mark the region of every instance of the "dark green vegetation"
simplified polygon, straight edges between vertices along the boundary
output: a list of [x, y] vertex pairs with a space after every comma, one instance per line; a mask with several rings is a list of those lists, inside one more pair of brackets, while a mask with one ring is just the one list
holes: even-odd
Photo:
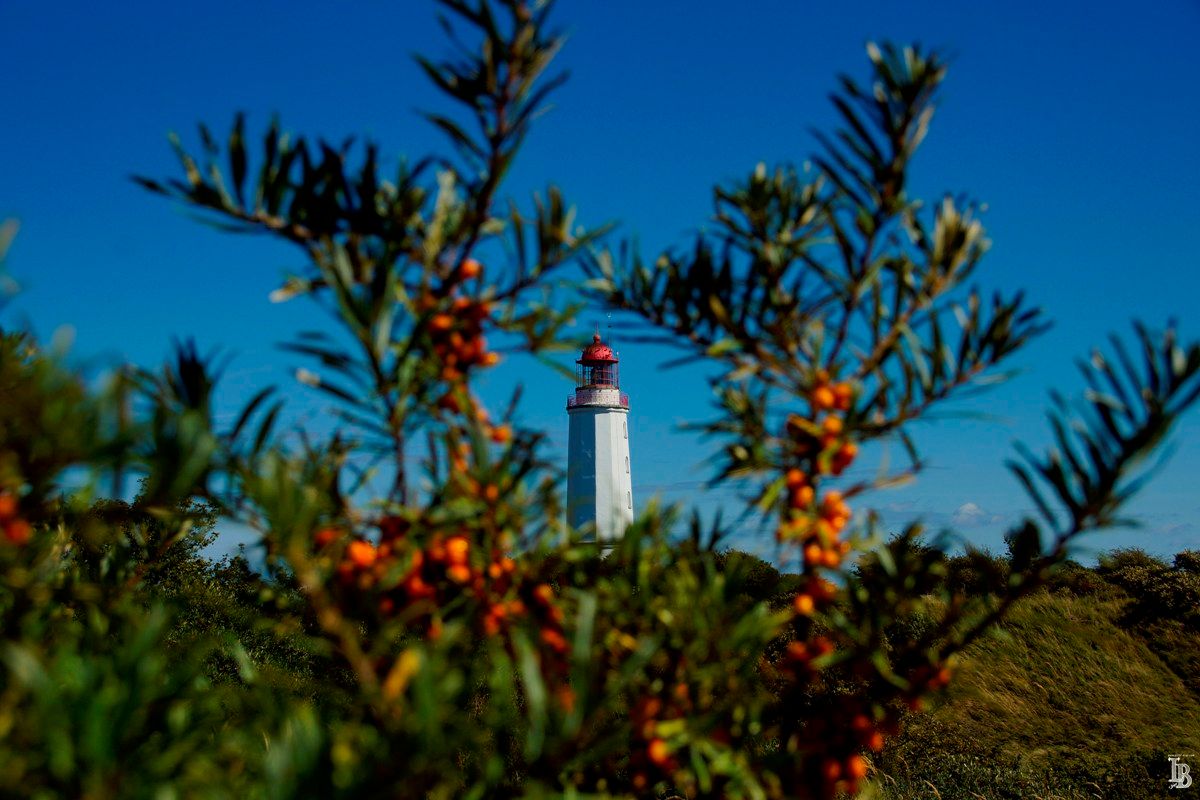
[[[309, 366], [296, 377], [328, 401], [333, 433], [284, 429], [286, 394], [268, 386], [230, 420], [221, 414], [221, 361], [183, 344], [162, 369], [116, 369], [104, 383], [88, 379], [21, 332], [0, 332], [0, 795], [79, 798], [544, 797], [832, 798], [863, 786], [875, 761], [898, 781], [932, 780], [955, 792], [975, 785], [956, 749], [1000, 746], [998, 785], [1021, 797], [1025, 773], [1064, 764], [1078, 776], [1071, 788], [1124, 798], [1158, 793], [1136, 766], [1191, 716], [1160, 719], [1161, 740], [1143, 726], [1194, 689], [1194, 557], [1170, 570], [1128, 553], [1097, 575], [1061, 572], [1077, 540], [1118, 524], [1154, 453], [1200, 394], [1200, 345], [1142, 325], [1079, 363], [1086, 390], [1077, 402], [1055, 396], [1048, 449], [1020, 451], [1010, 467], [1036, 510], [1010, 533], [1010, 557], [947, 559], [915, 523], [889, 540], [869, 504], [874, 492], [919, 476], [924, 466], [913, 425], [955, 398], [986, 387], [1047, 324], [1015, 288], [985, 296], [974, 281], [988, 246], [979, 204], [963, 195], [927, 201], [909, 194], [909, 166], [931, 123], [946, 68], [939, 54], [912, 47], [870, 46], [867, 82], [844, 77], [833, 99], [840, 121], [802, 168], [761, 165], [713, 191], [713, 223], [685, 246], [656, 255], [579, 226], [557, 186], [530, 200], [506, 194], [504, 176], [559, 79], [550, 64], [561, 43], [545, 5], [515, 0], [442, 0], [452, 55], [420, 63], [446, 102], [426, 119], [448, 137], [444, 150], [413, 162], [384, 157], [379, 146], [287, 135], [277, 123], [256, 134], [239, 115], [221, 142], [206, 125], [191, 144], [176, 138], [180, 174], [139, 182], [222, 228], [287, 242], [298, 262], [274, 297], [312, 300], [313, 326], [283, 344]], [[545, 436], [477, 398], [479, 380], [513, 350], [540, 357], [577, 346], [564, 335], [568, 320], [587, 303], [607, 305], [710, 370], [715, 418], [695, 424], [718, 441], [713, 483], [738, 482], [749, 512], [767, 517], [780, 553], [801, 572], [782, 580], [757, 560], [721, 551], [730, 526], [650, 504], [608, 554], [563, 522], [558, 477], [546, 462]], [[264, 556], [266, 580], [237, 559], [211, 564], [195, 558], [216, 516], [252, 530]], [[1122, 762], [1065, 761], [1087, 723], [1113, 737], [1143, 731]], [[1035, 741], [1027, 672], [1044, 709], [1079, 708]], [[905, 461], [850, 466], [880, 440], [897, 443]], [[915, 714], [950, 688], [964, 717]], [[1148, 689], [1143, 707], [1113, 707], [1121, 679]], [[1118, 654], [1136, 644], [1159, 668], [1098, 655], [1111, 638]], [[1099, 595], [1042, 599], [1063, 577]], [[1006, 624], [1027, 652], [994, 637]]]
[[[877, 758], [877, 784], [886, 798], [1016, 798], [1169, 797], [1167, 754], [1200, 752], [1200, 629], [1195, 612], [1200, 608], [1200, 576], [1196, 550], [1177, 554], [1171, 564], [1134, 549], [1104, 555], [1093, 569], [1070, 561], [1056, 574], [1049, 588], [1021, 602], [998, 628], [965, 652], [962, 669], [943, 702], [932, 714], [912, 717], [903, 734]], [[1007, 571], [1002, 558], [991, 561], [998, 574]]]

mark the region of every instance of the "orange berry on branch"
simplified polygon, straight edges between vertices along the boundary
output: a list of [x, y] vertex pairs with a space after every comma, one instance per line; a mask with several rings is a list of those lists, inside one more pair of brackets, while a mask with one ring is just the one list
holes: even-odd
[[481, 362], [482, 366], [487, 367], [492, 367], [496, 365], [500, 362], [501, 358], [499, 354], [495, 352], [488, 352], [482, 355]]
[[450, 314], [440, 313], [433, 316], [430, 320], [429, 327], [432, 331], [439, 332], [444, 332], [450, 330], [454, 325], [454, 319]]
[[457, 565], [462, 565], [467, 563], [469, 557], [470, 545], [469, 540], [464, 536], [460, 535], [456, 535], [447, 540], [445, 544], [445, 549], [446, 559], [450, 564]]
[[793, 508], [808, 508], [812, 503], [815, 496], [815, 491], [811, 485], [802, 485], [793, 489], [789, 497], [789, 505]]
[[11, 519], [4, 524], [4, 533], [6, 538], [12, 543], [16, 545], [24, 545], [29, 541], [32, 535], [32, 529], [29, 523], [23, 519], [18, 518]]
[[785, 476], [785, 481], [788, 488], [794, 490], [807, 484], [807, 476], [803, 471], [797, 468], [793, 468], [788, 470]]
[[840, 417], [833, 416], [826, 416], [821, 423], [822, 430], [827, 434], [834, 435], [838, 435], [842, 433], [844, 429], [844, 424]]
[[666, 766], [670, 760], [670, 748], [665, 741], [659, 738], [655, 738], [650, 741], [647, 748], [647, 754], [651, 762], [660, 767]]
[[813, 597], [807, 594], [798, 594], [795, 599], [794, 606], [796, 613], [805, 616], [811, 615], [815, 609], [815, 603]]
[[347, 551], [347, 556], [352, 563], [361, 568], [366, 568], [371, 566], [375, 563], [377, 556], [376, 548], [370, 543], [364, 540], [357, 540], [349, 544]]
[[484, 487], [483, 494], [485, 500], [490, 503], [496, 503], [499, 498], [499, 492], [498, 487], [493, 484], [489, 484]]
[[868, 771], [868, 765], [864, 757], [858, 754], [853, 754], [847, 758], [845, 765], [845, 774], [852, 780], [858, 781], [865, 777]]
[[479, 276], [482, 271], [482, 265], [475, 259], [468, 258], [462, 262], [460, 273], [464, 279], [472, 279]]
[[317, 531], [314, 536], [314, 543], [317, 548], [324, 548], [328, 546], [338, 539], [341, 535], [341, 531], [333, 527], [324, 527]]
[[12, 494], [6, 493], [0, 493], [0, 522], [3, 522], [15, 516], [17, 511], [17, 500]]
[[490, 437], [493, 442], [499, 444], [504, 444], [509, 442], [512, 438], [512, 429], [510, 425], [506, 424], [492, 427], [490, 433]]
[[561, 654], [566, 652], [567, 648], [567, 642], [560, 632], [551, 628], [542, 628], [540, 639], [548, 646], [557, 653]]
[[844, 411], [848, 411], [851, 405], [853, 390], [851, 383], [843, 382], [831, 386], [834, 397], [833, 407], [837, 410]]
[[447, 577], [454, 582], [459, 584], [466, 583], [471, 580], [472, 574], [470, 568], [461, 564], [456, 564], [448, 567], [446, 571]]
[[832, 408], [836, 401], [835, 392], [827, 385], [822, 384], [814, 388], [810, 396], [811, 404], [815, 410], [822, 410]]

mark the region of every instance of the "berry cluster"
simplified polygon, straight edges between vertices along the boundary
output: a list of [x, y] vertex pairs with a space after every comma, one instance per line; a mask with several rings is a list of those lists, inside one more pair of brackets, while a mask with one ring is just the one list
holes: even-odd
[[633, 788], [638, 791], [644, 791], [655, 778], [669, 778], [680, 766], [671, 744], [660, 735], [659, 726], [660, 721], [676, 719], [686, 716], [691, 707], [689, 685], [681, 680], [671, 686], [665, 684], [661, 696], [645, 696], [632, 707], [630, 715], [634, 736], [642, 744], [633, 750], [630, 757], [630, 767], [634, 770], [631, 777]]
[[429, 315], [425, 324], [432, 343], [432, 352], [441, 365], [440, 378], [447, 383], [458, 384], [470, 369], [478, 366], [489, 367], [499, 363], [499, 354], [486, 350], [486, 341], [482, 333], [484, 322], [492, 312], [488, 302], [457, 295], [457, 285], [463, 280], [478, 277], [482, 269], [478, 262], [468, 258], [445, 283], [440, 297], [433, 292], [424, 293], [417, 305], [418, 312]]
[[782, 542], [793, 542], [801, 548], [807, 582], [794, 602], [797, 613], [806, 615], [832, 600], [833, 589], [817, 577], [817, 569], [839, 567], [850, 548], [840, 537], [852, 515], [842, 493], [833, 489], [818, 497], [816, 485], [821, 476], [839, 476], [855, 459], [859, 448], [846, 436], [844, 416], [852, 407], [855, 388], [848, 382], [830, 383], [827, 374], [821, 372], [817, 384], [809, 394], [810, 415], [791, 414], [786, 421], [786, 432], [791, 456], [809, 471], [796, 467], [788, 470], [784, 479], [787, 491], [786, 510], [777, 529], [777, 538]]
[[[477, 546], [465, 530], [447, 535], [435, 532], [419, 547], [409, 536], [413, 524], [403, 516], [384, 516], [379, 522], [380, 535], [378, 545], [359, 537], [348, 542], [336, 567], [337, 579], [348, 606], [359, 606], [381, 619], [401, 619], [422, 627], [426, 635], [435, 639], [440, 635], [444, 610], [463, 597], [475, 601], [462, 606], [473, 626], [484, 637], [505, 634], [517, 622], [536, 624], [543, 651], [543, 665], [562, 679], [558, 697], [567, 706], [573, 699], [566, 687], [568, 643], [564, 634], [564, 614], [550, 586], [523, 574], [516, 562], [501, 551]], [[319, 550], [327, 548], [346, 537], [340, 528], [326, 527], [317, 532], [315, 542]]]
[[25, 545], [32, 536], [32, 529], [29, 523], [18, 515], [18, 504], [15, 496], [7, 492], [0, 492], [0, 529], [3, 533], [3, 540], [15, 545]]

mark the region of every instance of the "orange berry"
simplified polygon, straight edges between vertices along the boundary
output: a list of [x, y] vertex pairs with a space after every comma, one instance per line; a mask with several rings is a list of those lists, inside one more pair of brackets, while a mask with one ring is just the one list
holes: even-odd
[[834, 392], [828, 385], [821, 385], [814, 389], [810, 397], [814, 409], [821, 410], [831, 408], [835, 405], [836, 399]]
[[807, 477], [803, 471], [796, 468], [792, 468], [787, 471], [785, 478], [787, 487], [794, 490], [806, 484]]
[[651, 762], [661, 767], [665, 766], [670, 759], [670, 748], [665, 741], [659, 738], [656, 738], [650, 741], [647, 750], [648, 755]]
[[823, 554], [824, 552], [820, 545], [814, 542], [805, 547], [803, 553], [805, 563], [809, 566], [817, 566], [823, 563], [824, 558]]
[[482, 355], [480, 364], [485, 367], [492, 367], [496, 365], [500, 362], [501, 358], [499, 354], [495, 352], [488, 352]]
[[461, 584], [470, 581], [471, 577], [471, 571], [469, 567], [461, 564], [456, 564], [449, 567], [446, 572], [447, 576], [453, 581]]
[[823, 557], [823, 565], [829, 568], [835, 568], [839, 566], [841, 562], [841, 554], [835, 550], [825, 550]]
[[793, 490], [789, 498], [790, 505], [794, 508], [806, 508], [810, 506], [815, 496], [815, 491], [811, 485], [801, 485]]
[[806, 616], [812, 614], [815, 609], [815, 603], [813, 597], [807, 594], [798, 594], [795, 599], [794, 606], [797, 614]]
[[361, 568], [366, 568], [371, 566], [375, 563], [377, 556], [377, 552], [374, 546], [368, 542], [363, 540], [356, 540], [349, 545], [347, 549], [347, 556], [352, 563]]
[[828, 758], [822, 763], [821, 774], [830, 783], [837, 781], [842, 776], [842, 766], [836, 759]]
[[457, 535], [450, 538], [445, 544], [446, 559], [450, 564], [457, 565], [462, 565], [467, 563], [469, 556], [470, 544], [467, 538], [461, 535]]
[[12, 543], [16, 545], [23, 545], [27, 543], [32, 535], [32, 529], [29, 523], [22, 519], [17, 518], [10, 520], [4, 524], [4, 532], [7, 539]]
[[489, 577], [495, 580], [500, 578], [503, 574], [503, 570], [499, 563], [495, 562], [489, 564], [487, 570]]
[[15, 497], [8, 493], [0, 494], [0, 523], [16, 515], [17, 507], [17, 502]]
[[548, 584], [540, 584], [534, 588], [533, 593], [534, 598], [540, 603], [544, 605], [549, 605], [553, 599], [553, 590]]
[[844, 382], [833, 385], [832, 389], [834, 396], [834, 408], [841, 411], [848, 411], [851, 405], [853, 390], [851, 383]]
[[464, 279], [471, 279], [477, 277], [482, 271], [482, 265], [477, 260], [468, 258], [462, 262], [461, 269], [461, 274]]
[[827, 654], [832, 652], [835, 648], [831, 640], [823, 636], [817, 636], [812, 641], [813, 650], [814, 648], [817, 652], [818, 656]]
[[454, 324], [454, 319], [450, 314], [440, 313], [435, 315], [430, 319], [429, 328], [436, 332], [442, 332], [450, 330]]
[[512, 430], [510, 425], [506, 424], [493, 427], [490, 432], [490, 437], [492, 441], [498, 444], [504, 444], [510, 441], [512, 437]]
[[844, 424], [840, 417], [832, 416], [826, 416], [822, 422], [822, 429], [826, 434], [835, 435], [841, 434], [844, 428]]
[[541, 632], [541, 640], [554, 651], [561, 654], [567, 651], [567, 644], [562, 634], [556, 630], [549, 628], [544, 628]]
[[435, 589], [422, 579], [420, 575], [412, 574], [404, 583], [404, 588], [411, 598], [416, 599], [423, 599], [431, 597], [435, 594]]
[[333, 543], [341, 535], [341, 531], [333, 527], [326, 527], [317, 531], [314, 537], [314, 542], [317, 548], [323, 548]]
[[866, 747], [874, 752], [878, 752], [884, 748], [884, 735], [879, 731], [873, 731], [868, 736], [865, 743]]
[[498, 501], [499, 497], [499, 489], [493, 484], [488, 484], [483, 491], [484, 498], [490, 503], [494, 503]]
[[847, 758], [845, 766], [845, 772], [849, 778], [856, 781], [862, 779], [867, 775], [868, 767], [866, 760], [862, 755], [854, 754]]

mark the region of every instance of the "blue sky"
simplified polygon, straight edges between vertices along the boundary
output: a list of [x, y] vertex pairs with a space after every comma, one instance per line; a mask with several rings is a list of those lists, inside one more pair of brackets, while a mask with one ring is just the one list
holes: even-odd
[[[1194, 2], [925, 3], [659, 2], [563, 2], [557, 17], [572, 35], [560, 62], [573, 76], [527, 144], [508, 189], [519, 198], [551, 182], [561, 186], [586, 224], [616, 221], [649, 252], [684, 242], [711, 214], [710, 188], [764, 162], [802, 162], [814, 147], [808, 130], [834, 124], [827, 96], [839, 71], [864, 76], [866, 40], [918, 41], [947, 51], [953, 65], [933, 128], [913, 171], [914, 191], [928, 198], [963, 190], [987, 202], [992, 248], [979, 275], [984, 287], [1023, 287], [1057, 324], [1015, 360], [1023, 375], [966, 406], [990, 418], [941, 417], [915, 429], [932, 466], [915, 487], [876, 495], [873, 501], [893, 526], [919, 515], [935, 527], [954, 524], [973, 541], [999, 548], [1001, 531], [1029, 508], [1002, 465], [1014, 439], [1044, 443], [1043, 407], [1049, 387], [1078, 388], [1071, 361], [1137, 317], [1156, 325], [1177, 316], [1184, 336], [1200, 336], [1194, 308], [1200, 289], [1196, 244], [1200, 229], [1200, 48], [1200, 6]], [[167, 131], [191, 135], [198, 120], [222, 131], [240, 109], [258, 131], [275, 112], [290, 131], [335, 139], [357, 133], [379, 141], [385, 154], [419, 156], [442, 144], [414, 111], [439, 105], [409, 55], [443, 48], [430, 2], [356, 2], [61, 3], [8, 0], [0, 5], [0, 75], [6, 76], [0, 137], [0, 217], [18, 217], [23, 227], [7, 267], [26, 289], [4, 313], [3, 324], [27, 323], [45, 337], [67, 324], [75, 331], [74, 357], [96, 368], [124, 359], [151, 365], [164, 359], [173, 335], [236, 354], [226, 389], [230, 409], [267, 382], [285, 382], [296, 363], [273, 346], [313, 322], [314, 309], [302, 302], [271, 305], [266, 296], [298, 256], [272, 241], [219, 234], [131, 184], [128, 174], [174, 175]], [[701, 492], [710, 447], [676, 430], [677, 422], [707, 417], [710, 397], [699, 371], [660, 372], [663, 350], [623, 345], [623, 381], [633, 400], [631, 427], [636, 499], [691, 500], [710, 510], [734, 501], [730, 494]], [[1178, 428], [1171, 463], [1133, 506], [1146, 527], [1090, 540], [1095, 549], [1136, 542], [1159, 553], [1200, 546], [1200, 437], [1194, 416]], [[553, 455], [565, 450], [567, 384], [551, 373], [512, 368], [489, 380], [488, 394], [497, 399], [519, 378], [527, 385], [521, 420], [550, 431]], [[319, 421], [321, 405], [296, 389], [295, 416]], [[578, 320], [581, 337], [605, 316], [599, 310]]]

